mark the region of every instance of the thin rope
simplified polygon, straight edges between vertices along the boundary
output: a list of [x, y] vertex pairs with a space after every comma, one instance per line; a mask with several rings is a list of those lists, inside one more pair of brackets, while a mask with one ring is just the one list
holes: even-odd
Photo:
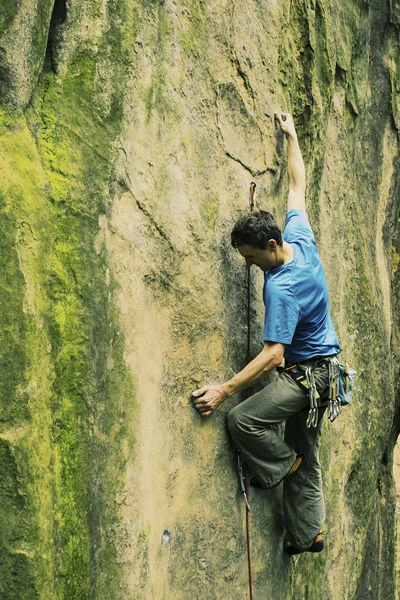
[[[250, 266], [247, 266], [247, 363], [251, 362], [250, 361], [251, 331], [251, 279]], [[249, 505], [246, 501], [246, 529], [247, 547], [248, 567], [249, 589], [249, 596], [250, 600], [253, 600], [253, 592], [252, 571], [251, 560], [250, 537]], [[254, 198], [256, 185], [254, 182], [251, 182], [249, 195], [250, 211], [253, 211], [255, 202]], [[245, 489], [247, 500], [249, 496], [249, 475], [247, 466], [246, 464], [245, 475]]]

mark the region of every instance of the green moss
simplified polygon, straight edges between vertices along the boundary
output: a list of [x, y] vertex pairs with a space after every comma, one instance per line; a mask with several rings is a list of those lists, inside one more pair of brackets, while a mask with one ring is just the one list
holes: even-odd
[[[0, 395], [1, 401], [0, 446], [0, 556], [0, 596], [6, 600], [13, 598], [37, 598], [41, 588], [47, 593], [52, 551], [47, 529], [40, 529], [41, 517], [48, 507], [45, 498], [51, 476], [44, 474], [46, 459], [42, 451], [46, 434], [45, 427], [41, 430], [36, 427], [35, 413], [36, 405], [35, 390], [39, 385], [42, 369], [41, 361], [35, 362], [41, 356], [40, 331], [33, 315], [32, 299], [26, 296], [34, 296], [34, 289], [28, 287], [29, 274], [25, 270], [25, 255], [32, 253], [35, 235], [40, 236], [40, 222], [30, 210], [34, 196], [38, 191], [37, 186], [41, 180], [41, 168], [32, 163], [34, 148], [21, 117], [0, 113], [0, 157], [2, 168], [0, 176], [1, 198], [0, 204], [1, 216], [1, 271], [0, 300], [1, 306]], [[50, 560], [42, 559], [42, 551], [46, 547]], [[40, 410], [40, 421], [46, 422], [46, 413]], [[38, 551], [38, 560], [33, 560], [32, 547]], [[36, 486], [43, 483], [43, 491], [38, 496]], [[43, 565], [48, 572], [43, 578]], [[51, 592], [46, 596], [52, 600]]]
[[206, 40], [206, 22], [205, 5], [204, 0], [186, 0], [180, 4], [187, 10], [189, 25], [185, 30], [180, 33], [179, 42], [184, 51], [189, 55], [197, 54], [202, 47], [204, 47]]
[[0, 7], [0, 35], [4, 33], [10, 26], [18, 13], [19, 9], [20, 9], [20, 5], [12, 0], [5, 0]]
[[[352, 315], [349, 334], [357, 336], [357, 342], [354, 346], [353, 350], [357, 364], [368, 364], [367, 377], [359, 377], [357, 381], [357, 389], [352, 409], [355, 413], [356, 437], [359, 441], [355, 451], [352, 471], [345, 489], [348, 502], [359, 519], [368, 521], [371, 508], [374, 501], [379, 464], [379, 459], [384, 453], [387, 443], [387, 438], [393, 418], [393, 394], [385, 371], [390, 366], [385, 366], [384, 349], [376, 349], [376, 343], [371, 345], [371, 340], [382, 340], [385, 336], [384, 325], [381, 320], [378, 302], [368, 272], [368, 263], [361, 244], [357, 248], [357, 269], [353, 275], [346, 292], [347, 313]], [[363, 457], [367, 455], [376, 457], [375, 461], [366, 462]], [[381, 361], [376, 361], [377, 351]]]
[[397, 126], [399, 117], [398, 110], [398, 96], [399, 92], [398, 87], [396, 73], [389, 68], [390, 81], [391, 87], [391, 93], [390, 97], [392, 113], [394, 121]]
[[330, 32], [329, 31], [329, 23], [326, 22], [327, 16], [324, 10], [328, 11], [328, 19], [329, 17], [329, 11], [327, 7], [324, 9], [318, 1], [315, 7], [315, 58], [315, 75], [318, 88], [321, 92], [321, 104], [318, 108], [323, 115], [328, 110], [332, 91], [335, 64], [331, 55], [333, 54], [332, 47], [329, 43]]
[[43, 62], [45, 57], [47, 41], [48, 39], [50, 22], [54, 4], [54, 0], [41, 0], [37, 5], [36, 9], [33, 13], [34, 19], [31, 26], [31, 30], [25, 34], [27, 38], [30, 35], [33, 42], [28, 60], [30, 70], [30, 74], [32, 78], [32, 92], [43, 67]]
[[[0, 500], [1, 504], [0, 521], [0, 594], [2, 598], [17, 598], [17, 585], [22, 592], [32, 588], [31, 565], [24, 565], [27, 569], [27, 577], [25, 582], [21, 570], [21, 556], [16, 555], [13, 551], [16, 544], [23, 538], [27, 524], [27, 515], [24, 510], [25, 502], [24, 493], [21, 488], [19, 468], [8, 442], [0, 439]], [[6, 596], [11, 591], [11, 596]]]
[[45, 55], [50, 21], [54, 2], [50, 0], [40, 0], [35, 8], [16, 2], [10, 2], [6, 0], [0, 9], [0, 78], [1, 104], [7, 104], [19, 109], [25, 106], [29, 101], [42, 69]]
[[[113, 86], [107, 111], [96, 99], [96, 64], [90, 46], [80, 45], [72, 58], [69, 71], [61, 84], [52, 73], [45, 74], [27, 116], [40, 156], [40, 161], [23, 121], [8, 113], [0, 122], [0, 134], [7, 137], [5, 191], [1, 199], [2, 223], [3, 322], [1, 327], [3, 347], [13, 354], [12, 362], [4, 355], [2, 379], [4, 403], [2, 417], [7, 426], [31, 419], [30, 435], [20, 438], [18, 466], [26, 501], [20, 510], [15, 503], [5, 505], [2, 514], [9, 531], [14, 514], [20, 523], [31, 524], [21, 534], [21, 543], [38, 550], [36, 557], [24, 554], [25, 584], [15, 583], [15, 597], [25, 598], [25, 587], [34, 598], [33, 585], [37, 586], [39, 597], [48, 600], [57, 597], [83, 600], [93, 594], [98, 598], [119, 597], [120, 570], [117, 562], [114, 531], [119, 526], [116, 506], [112, 499], [124, 480], [124, 453], [134, 451], [134, 440], [127, 430], [134, 418], [134, 390], [124, 365], [124, 342], [118, 331], [117, 316], [110, 300], [116, 283], [105, 283], [106, 257], [105, 247], [97, 255], [94, 249], [99, 215], [109, 211], [107, 192], [112, 174], [112, 142], [120, 131], [129, 45], [121, 49], [123, 38], [117, 19], [121, 2], [109, 6], [112, 24], [98, 53], [107, 55], [106, 46], [111, 47], [111, 60], [116, 59]], [[28, 223], [32, 238], [22, 236], [16, 249], [17, 217]], [[26, 391], [26, 381], [38, 380], [41, 387], [40, 402]], [[29, 310], [38, 311], [36, 315], [26, 316], [23, 305], [28, 283], [33, 294]], [[7, 569], [13, 563], [7, 545], [0, 547]], [[7, 581], [9, 595], [4, 599], [14, 598], [14, 587]], [[15, 471], [4, 461], [5, 474], [11, 475]], [[38, 329], [37, 318], [42, 321], [42, 330]], [[28, 272], [21, 274], [21, 264]], [[32, 244], [36, 249], [31, 257]]]
[[334, 83], [334, 60], [332, 47], [329, 41], [329, 25], [323, 3], [317, 3], [315, 9], [315, 18], [313, 23], [309, 21], [305, 5], [295, 5], [291, 11], [291, 26], [286, 35], [282, 39], [279, 51], [280, 58], [279, 63], [280, 68], [279, 80], [287, 100], [286, 107], [293, 115], [296, 128], [300, 140], [303, 140], [302, 152], [306, 163], [314, 162], [316, 149], [319, 153], [322, 160], [324, 153], [324, 145], [323, 138], [329, 113]]
[[157, 2], [153, 4], [147, 1], [144, 5], [144, 12], [143, 17], [148, 19], [151, 18], [156, 23], [156, 27], [147, 43], [151, 46], [155, 48], [156, 64], [152, 72], [151, 84], [148, 88], [144, 89], [142, 93], [146, 108], [146, 124], [150, 123], [154, 109], [162, 119], [168, 118], [178, 122], [180, 117], [179, 112], [168, 91], [167, 65], [165, 60], [166, 46], [171, 27], [167, 14], [167, 8], [163, 2]]
[[1, 572], [0, 593], [2, 598], [9, 600], [36, 600], [40, 598], [40, 593], [35, 585], [35, 581], [31, 566], [31, 562], [27, 556], [20, 554], [8, 553], [0, 549], [0, 560], [2, 567]]
[[13, 203], [20, 201], [20, 197], [16, 198], [11, 195], [6, 199], [2, 194], [0, 200], [0, 269], [2, 283], [0, 287], [0, 368], [1, 372], [0, 383], [0, 425], [20, 423], [29, 417], [29, 413], [27, 404], [28, 400], [27, 394], [20, 390], [24, 387], [24, 373], [27, 361], [25, 346], [26, 319], [23, 311], [24, 279], [19, 267], [19, 261], [15, 246], [16, 228], [16, 221]]
[[218, 220], [219, 216], [219, 198], [213, 195], [211, 195], [203, 198], [200, 205], [200, 212], [202, 217], [204, 221], [210, 229], [214, 230]]
[[[98, 234], [98, 216], [109, 211], [107, 193], [112, 173], [113, 153], [111, 143], [120, 131], [124, 88], [121, 64], [117, 65], [109, 112], [92, 101], [96, 96], [96, 65], [90, 49], [83, 45], [74, 54], [70, 70], [61, 84], [51, 72], [44, 77], [29, 113], [29, 122], [49, 178], [48, 192], [51, 204], [51, 244], [43, 257], [42, 275], [49, 304], [44, 316], [46, 327], [51, 340], [51, 357], [55, 373], [52, 404], [53, 418], [55, 493], [55, 535], [58, 559], [56, 565], [57, 594], [61, 597], [83, 600], [93, 594], [98, 598], [118, 597], [121, 572], [118, 566], [114, 536], [109, 533], [118, 527], [118, 514], [113, 498], [123, 481], [125, 465], [122, 448], [127, 446], [133, 452], [134, 439], [128, 438], [126, 416], [132, 421], [134, 406], [134, 391], [123, 361], [124, 342], [118, 331], [117, 318], [109, 296], [115, 286], [112, 281], [108, 288], [105, 281], [106, 253], [103, 247], [99, 255], [94, 251], [95, 239]], [[122, 38], [116, 26], [108, 32], [103, 45], [111, 44], [112, 52], [118, 54]], [[115, 367], [109, 370], [110, 358]]]
[[[16, 597], [37, 597], [31, 585], [44, 597], [53, 600], [53, 544], [51, 527], [52, 509], [51, 494], [52, 476], [49, 464], [51, 454], [50, 445], [48, 390], [51, 380], [47, 347], [48, 342], [38, 313], [44, 305], [38, 289], [39, 281], [37, 256], [36, 252], [39, 238], [45, 245], [48, 220], [48, 212], [45, 208], [45, 198], [42, 190], [45, 180], [41, 164], [23, 118], [5, 113], [0, 115], [1, 156], [2, 170], [0, 176], [0, 184], [2, 191], [3, 258], [5, 263], [2, 271], [7, 282], [8, 297], [13, 300], [11, 319], [15, 327], [22, 322], [24, 327], [19, 332], [19, 349], [14, 352], [14, 365], [20, 369], [19, 376], [8, 374], [3, 363], [0, 381], [14, 382], [15, 390], [10, 385], [1, 396], [8, 408], [1, 426], [4, 437], [8, 440], [18, 475], [19, 493], [24, 500], [23, 505], [16, 502], [12, 505], [2, 504], [3, 531], [10, 535], [8, 541], [3, 540], [0, 551], [23, 567], [26, 577], [16, 578], [7, 588], [7, 595], [1, 595], [6, 599]], [[3, 301], [2, 317], [6, 318], [8, 301]], [[12, 530], [15, 517], [18, 522], [18, 535]], [[11, 340], [4, 340], [12, 351]], [[7, 327], [1, 327], [2, 334], [6, 335]], [[6, 233], [7, 223], [11, 229]], [[22, 354], [26, 357], [20, 362]]]
[[395, 278], [397, 273], [398, 273], [400, 264], [400, 254], [395, 246], [392, 246], [392, 258], [391, 262], [392, 266], [392, 275], [393, 279]]

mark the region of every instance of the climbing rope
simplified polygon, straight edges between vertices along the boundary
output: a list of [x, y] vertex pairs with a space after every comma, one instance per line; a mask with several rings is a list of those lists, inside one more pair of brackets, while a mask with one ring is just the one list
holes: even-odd
[[[246, 466], [244, 479], [245, 481], [243, 491], [243, 472], [241, 456], [239, 454], [239, 476], [246, 503], [246, 529], [247, 547], [248, 567], [249, 589], [249, 596], [250, 600], [253, 600], [253, 592], [252, 575], [250, 542], [250, 524], [249, 515], [250, 509], [249, 500], [249, 475], [247, 465]], [[246, 359], [248, 364], [250, 361], [251, 331], [251, 278], [250, 267], [248, 264], [247, 269], [247, 355]], [[249, 195], [250, 211], [254, 211], [255, 199], [254, 201], [256, 183], [251, 181]]]

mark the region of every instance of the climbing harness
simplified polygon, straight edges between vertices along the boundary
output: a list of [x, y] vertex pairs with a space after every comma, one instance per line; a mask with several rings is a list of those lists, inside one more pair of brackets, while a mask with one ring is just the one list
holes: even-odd
[[316, 427], [318, 423], [318, 407], [325, 406], [325, 402], [321, 397], [316, 387], [314, 373], [314, 369], [322, 364], [326, 361], [328, 365], [329, 395], [328, 400], [328, 418], [332, 423], [342, 412], [342, 405], [346, 405], [350, 403], [354, 378], [356, 374], [355, 370], [350, 368], [348, 363], [343, 364], [339, 362], [337, 356], [329, 356], [320, 358], [315, 360], [314, 364], [308, 365], [300, 363], [288, 364], [288, 366], [278, 368], [278, 372], [286, 371], [298, 385], [307, 391], [309, 398], [309, 412], [306, 424], [307, 428]]
[[[244, 469], [241, 453], [237, 449], [237, 460], [239, 480], [242, 493], [243, 493], [246, 505], [246, 530], [247, 548], [248, 566], [249, 588], [249, 596], [250, 600], [253, 600], [252, 571], [251, 566], [250, 537], [250, 530], [249, 515], [250, 511], [249, 496], [249, 476], [247, 464]], [[247, 266], [247, 358], [247, 363], [250, 363], [251, 321], [251, 281], [250, 266]], [[256, 183], [251, 181], [249, 193], [250, 212], [254, 210], [255, 200], [254, 201]]]
[[301, 388], [306, 390], [308, 394], [310, 407], [308, 417], [306, 423], [307, 428], [316, 427], [318, 422], [318, 411], [320, 395], [316, 387], [314, 373], [314, 369], [319, 363], [319, 361], [313, 365], [303, 365], [300, 363], [289, 364], [288, 366], [282, 367], [278, 367], [278, 373], [283, 371], [289, 373], [292, 378]]

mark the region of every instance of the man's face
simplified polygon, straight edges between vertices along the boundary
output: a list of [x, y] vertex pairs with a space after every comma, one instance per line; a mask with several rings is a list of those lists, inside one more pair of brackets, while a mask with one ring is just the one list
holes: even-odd
[[275, 240], [270, 240], [266, 249], [257, 248], [247, 244], [244, 244], [238, 247], [239, 252], [245, 259], [248, 266], [255, 264], [264, 272], [268, 271], [272, 268], [278, 266], [278, 259], [276, 251], [277, 244]]

